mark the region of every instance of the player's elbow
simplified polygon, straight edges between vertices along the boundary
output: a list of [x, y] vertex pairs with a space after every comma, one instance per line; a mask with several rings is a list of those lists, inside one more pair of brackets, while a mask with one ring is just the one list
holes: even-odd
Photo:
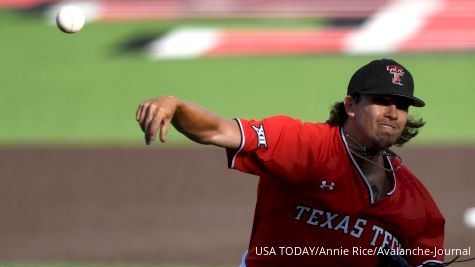
[[236, 149], [240, 147], [241, 143], [241, 133], [238, 125], [236, 121], [232, 120], [223, 120], [216, 129], [205, 134], [199, 138], [200, 139], [196, 141], [203, 144], [208, 144], [215, 145], [220, 147]]

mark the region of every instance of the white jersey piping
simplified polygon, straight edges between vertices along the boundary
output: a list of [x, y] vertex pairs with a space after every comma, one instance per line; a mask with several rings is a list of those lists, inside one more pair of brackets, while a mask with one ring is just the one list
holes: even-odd
[[[340, 128], [340, 132], [347, 151], [354, 165], [357, 169], [359, 173], [364, 181], [370, 193], [370, 198], [371, 204], [375, 203], [373, 192], [368, 180], [367, 179], [363, 172], [358, 165], [355, 160], [349, 149], [346, 139], [343, 133], [343, 128]], [[389, 196], [392, 195], [396, 190], [397, 184], [396, 177], [393, 166], [391, 162], [387, 156], [384, 160], [387, 160], [392, 170], [393, 179], [393, 183], [394, 185], [392, 190], [385, 195]]]
[[394, 183], [393, 189], [389, 192], [386, 194], [389, 196], [391, 195], [396, 191], [397, 183], [396, 175], [392, 164], [388, 157], [386, 157], [386, 159], [388, 162], [392, 170], [391, 172], [393, 175], [393, 185]]
[[236, 118], [235, 119], [238, 123], [240, 129], [241, 135], [241, 144], [239, 148], [233, 156], [231, 163], [231, 168], [234, 169], [235, 160], [237, 156], [243, 148], [245, 144], [245, 137], [243, 128], [240, 119]]
[[238, 266], [241, 267], [246, 267], [246, 263], [244, 262], [246, 262], [246, 258], [248, 254], [248, 250], [245, 250], [242, 256], [240, 265]]
[[369, 183], [364, 174], [357, 163], [356, 162], [350, 151], [345, 137], [343, 133], [343, 128], [340, 128], [340, 133], [343, 141], [345, 145], [346, 150], [352, 161], [354, 166], [356, 167], [361, 177], [365, 183], [367, 187], [370, 194], [370, 200], [371, 204], [374, 204], [374, 197], [373, 192]]
[[435, 260], [428, 260], [424, 261], [421, 265], [416, 266], [418, 267], [422, 267], [428, 263], [434, 263], [441, 264], [445, 263], [443, 261]]

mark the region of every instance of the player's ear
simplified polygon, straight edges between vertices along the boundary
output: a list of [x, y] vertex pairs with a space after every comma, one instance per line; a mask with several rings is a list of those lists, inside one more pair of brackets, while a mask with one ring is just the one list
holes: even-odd
[[346, 95], [343, 102], [344, 104], [345, 110], [349, 118], [350, 117], [355, 117], [355, 115], [354, 108], [356, 103], [355, 99], [351, 96], [347, 95], [347, 97]]

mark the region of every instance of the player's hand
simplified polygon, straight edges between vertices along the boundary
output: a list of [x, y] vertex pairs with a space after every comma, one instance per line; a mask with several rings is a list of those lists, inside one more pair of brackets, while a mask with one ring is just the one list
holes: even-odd
[[177, 107], [178, 103], [178, 99], [172, 96], [165, 96], [152, 99], [141, 102], [136, 112], [136, 119], [140, 125], [142, 130], [145, 134], [145, 141], [147, 145], [148, 145], [155, 140], [157, 135], [158, 129], [160, 130], [160, 140], [162, 143], [165, 142], [167, 131]]

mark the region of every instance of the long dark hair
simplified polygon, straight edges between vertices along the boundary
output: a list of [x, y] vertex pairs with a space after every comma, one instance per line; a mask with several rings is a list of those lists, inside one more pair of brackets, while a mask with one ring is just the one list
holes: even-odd
[[[396, 146], [401, 146], [417, 135], [419, 133], [419, 129], [423, 127], [425, 123], [421, 117], [417, 119], [409, 116], [406, 123], [405, 127], [403, 130], [401, 135], [395, 143]], [[326, 122], [332, 126], [343, 126], [346, 121], [348, 117], [346, 112], [345, 107], [343, 102], [337, 102], [331, 107], [329, 119]], [[357, 103], [360, 99], [361, 95], [357, 93], [350, 96], [353, 98]]]

